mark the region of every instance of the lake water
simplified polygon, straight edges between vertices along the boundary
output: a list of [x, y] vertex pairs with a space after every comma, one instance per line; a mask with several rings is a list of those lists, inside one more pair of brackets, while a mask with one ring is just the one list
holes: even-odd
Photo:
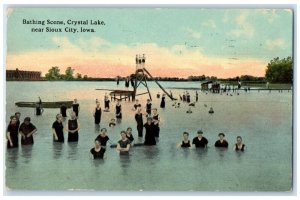
[[[103, 97], [105, 93], [94, 88], [117, 89], [116, 83], [112, 82], [7, 82], [6, 89], [6, 121], [8, 122], [9, 116], [17, 111], [21, 112], [21, 122], [27, 116], [31, 117], [32, 123], [37, 127], [38, 131], [34, 138], [35, 142], [33, 146], [20, 147], [16, 149], [10, 149], [6, 151], [6, 163], [5, 180], [7, 189], [11, 191], [29, 190], [33, 191], [66, 191], [70, 190], [95, 191], [244, 191], [290, 191], [292, 187], [292, 134], [292, 109], [292, 92], [263, 92], [251, 91], [250, 93], [240, 92], [240, 95], [211, 94], [199, 93], [199, 100], [192, 109], [193, 114], [185, 114], [188, 109], [188, 104], [181, 103], [180, 108], [174, 108], [170, 99], [166, 98], [166, 109], [159, 109], [160, 100], [155, 97], [160, 90], [154, 82], [149, 83], [153, 101], [153, 107], [157, 107], [162, 121], [159, 142], [156, 146], [147, 147], [143, 146], [131, 148], [129, 156], [121, 156], [112, 148], [107, 148], [107, 158], [103, 160], [93, 160], [89, 152], [94, 145], [94, 140], [98, 133], [95, 127], [92, 112], [94, 108], [96, 97], [100, 100], [103, 109]], [[76, 97], [80, 104], [79, 120], [81, 127], [78, 144], [53, 144], [52, 139], [51, 126], [59, 109], [46, 109], [42, 116], [34, 116], [34, 108], [19, 108], [13, 104], [18, 101], [36, 101], [39, 95], [45, 101], [72, 100]], [[107, 127], [110, 139], [116, 143], [120, 137], [119, 133], [129, 126], [133, 128], [133, 135], [137, 141], [136, 123], [134, 119], [133, 102], [122, 101], [123, 117], [122, 122], [113, 128], [108, 127], [109, 120], [114, 117], [114, 112], [102, 113], [101, 127]], [[195, 149], [177, 149], [176, 144], [181, 141], [182, 131], [190, 132], [190, 140], [197, 135], [196, 131], [201, 128], [204, 132], [204, 136], [209, 140], [209, 148], [203, 151]], [[226, 150], [215, 149], [214, 145], [219, 132], [224, 132], [230, 148]], [[243, 153], [238, 153], [232, 150], [237, 135], [241, 135], [248, 149]], [[160, 82], [165, 87], [199, 87], [200, 83], [192, 82]], [[144, 107], [148, 95], [138, 96], [140, 102]], [[173, 96], [177, 96], [185, 90], [172, 89]], [[216, 113], [211, 115], [207, 112], [211, 105]], [[195, 91], [189, 90], [193, 102], [195, 98]], [[120, 82], [119, 88], [123, 89], [124, 82]], [[139, 87], [139, 93], [146, 90]], [[113, 101], [111, 108], [115, 105]]]

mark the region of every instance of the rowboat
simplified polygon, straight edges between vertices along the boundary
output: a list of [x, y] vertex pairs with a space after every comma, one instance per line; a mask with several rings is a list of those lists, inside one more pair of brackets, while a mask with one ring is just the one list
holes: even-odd
[[[62, 106], [60, 105], [66, 104], [64, 105], [68, 108], [72, 107], [73, 101], [58, 101], [54, 102], [42, 102], [41, 105], [42, 108], [59, 108]], [[39, 103], [40, 102], [16, 102], [15, 105], [19, 107], [31, 107], [35, 108]]]

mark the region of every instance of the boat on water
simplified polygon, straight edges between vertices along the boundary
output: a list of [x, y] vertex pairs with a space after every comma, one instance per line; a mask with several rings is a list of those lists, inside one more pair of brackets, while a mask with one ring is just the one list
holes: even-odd
[[[64, 103], [67, 108], [68, 108], [72, 107], [73, 101], [58, 101], [54, 102], [41, 102], [41, 107], [44, 108], [60, 108]], [[40, 102], [16, 102], [15, 105], [19, 107], [31, 107], [35, 108], [39, 103]]]

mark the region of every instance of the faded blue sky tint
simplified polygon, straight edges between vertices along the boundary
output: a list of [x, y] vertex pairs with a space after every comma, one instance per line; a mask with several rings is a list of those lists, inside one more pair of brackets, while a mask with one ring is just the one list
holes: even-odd
[[[199, 55], [199, 66], [203, 66], [203, 62], [208, 63], [212, 66], [220, 65], [218, 69], [225, 69], [224, 76], [233, 76], [235, 70], [229, 73], [228, 69], [233, 65], [233, 70], [239, 65], [239, 61], [244, 62], [239, 66], [244, 66], [246, 61], [251, 59], [250, 64], [259, 63], [260, 67], [274, 57], [283, 57], [292, 56], [293, 32], [293, 15], [292, 10], [280, 9], [273, 10], [263, 9], [215, 9], [187, 8], [181, 9], [167, 8], [52, 8], [14, 8], [8, 10], [7, 29], [7, 40], [8, 58], [7, 67], [12, 68], [19, 63], [17, 56], [25, 55], [48, 51], [50, 55], [56, 51], [73, 51], [75, 47], [81, 50], [83, 59], [87, 59], [92, 51], [96, 56], [98, 52], [105, 57], [101, 59], [101, 64], [118, 65], [110, 60], [103, 59], [110, 56], [120, 60], [119, 64], [126, 66], [129, 59], [135, 51], [144, 50], [150, 46], [159, 53], [157, 49], [169, 52], [168, 67], [172, 68], [171, 57], [182, 58], [182, 66], [189, 56], [194, 57]], [[103, 20], [106, 26], [82, 26], [86, 28], [94, 28], [96, 33], [32, 33], [30, 28], [36, 25], [22, 25], [22, 19], [31, 20], [62, 20], [66, 23], [68, 19], [75, 20]], [[197, 60], [193, 60], [193, 62], [181, 68], [197, 70]], [[128, 58], [117, 58], [123, 52]], [[40, 66], [37, 62], [32, 67], [37, 70]], [[69, 26], [79, 30], [79, 26]], [[204, 68], [198, 72], [203, 75]], [[87, 45], [90, 41], [94, 45]], [[68, 63], [61, 63], [61, 65], [68, 65]], [[237, 76], [244, 72], [237, 72]], [[64, 26], [56, 26], [64, 28], [69, 25]], [[50, 65], [54, 65], [51, 60]], [[173, 67], [178, 68], [178, 65]]]

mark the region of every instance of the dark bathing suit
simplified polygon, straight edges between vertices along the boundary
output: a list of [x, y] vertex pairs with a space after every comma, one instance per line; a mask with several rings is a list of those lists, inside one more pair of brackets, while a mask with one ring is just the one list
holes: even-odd
[[32, 135], [29, 137], [26, 136], [31, 132], [37, 128], [31, 123], [30, 122], [27, 126], [25, 123], [22, 123], [19, 129], [19, 131], [21, 131], [25, 136], [25, 140], [22, 136], [21, 139], [21, 144], [23, 145], [27, 145], [34, 144], [33, 136]]
[[244, 149], [245, 145], [243, 144], [241, 149], [239, 149], [237, 144], [235, 144], [235, 151], [244, 151]]
[[99, 109], [95, 108], [95, 117], [94, 115], [95, 120], [95, 124], [99, 124], [101, 121], [101, 109], [99, 106]]
[[221, 144], [220, 140], [217, 140], [215, 143], [215, 147], [222, 147], [227, 148], [228, 146], [228, 142], [225, 140], [224, 139], [222, 143]]
[[[155, 129], [155, 137], [159, 137], [160, 127], [159, 128], [159, 123], [155, 124], [154, 123]], [[159, 119], [159, 115], [157, 114], [158, 115], [154, 116], [153, 117], [154, 120], [158, 120]]]
[[[117, 106], [119, 105], [116, 105], [116, 118], [121, 119], [122, 117], [121, 109], [121, 105]], [[119, 115], [118, 116], [118, 114], [119, 114]]]
[[196, 144], [194, 145], [198, 148], [205, 148], [207, 146], [208, 142], [208, 140], [204, 137], [200, 138], [202, 139], [200, 141], [198, 137], [195, 137], [193, 140], [192, 144]]
[[66, 113], [67, 107], [65, 106], [61, 106], [60, 110], [61, 110], [62, 117], [67, 117]]
[[63, 144], [64, 140], [63, 128], [63, 124], [58, 122], [59, 121], [55, 121], [52, 126], [53, 129], [54, 127], [57, 137], [58, 137], [58, 141], [57, 139], [56, 141], [53, 135], [53, 140], [56, 142], [62, 142]]
[[189, 139], [187, 143], [186, 144], [183, 140], [181, 146], [182, 148], [186, 148], [191, 147], [190, 141]]
[[97, 140], [102, 144], [100, 145], [104, 148], [106, 148], [107, 141], [109, 141], [109, 137], [107, 135], [104, 137], [103, 137], [100, 135], [99, 134], [96, 138], [96, 140]]
[[18, 147], [19, 143], [18, 145], [18, 140], [19, 130], [18, 132], [19, 128], [19, 126], [16, 122], [16, 124], [13, 125], [13, 124], [8, 125], [7, 132], [11, 133], [10, 134], [10, 137], [12, 141], [13, 145], [14, 146], [10, 146], [10, 143], [8, 139], [7, 143], [7, 148], [14, 148]]
[[140, 114], [136, 114], [135, 117], [135, 121], [136, 119], [137, 125], [138, 137], [143, 137], [143, 117], [141, 112]]
[[[76, 130], [78, 128], [78, 124], [77, 119], [71, 120], [72, 119], [68, 120], [68, 129], [71, 130]], [[70, 133], [69, 131], [68, 136], [68, 142], [77, 142], [78, 140], [78, 131], [77, 131], [73, 133]]]
[[94, 159], [103, 159], [105, 151], [105, 149], [101, 147], [100, 149], [101, 150], [97, 152], [95, 149], [96, 148], [92, 148], [90, 151], [92, 155], [93, 154]]
[[73, 110], [76, 114], [76, 117], [78, 117], [79, 111], [79, 104], [77, 103], [72, 105], [73, 109]]

